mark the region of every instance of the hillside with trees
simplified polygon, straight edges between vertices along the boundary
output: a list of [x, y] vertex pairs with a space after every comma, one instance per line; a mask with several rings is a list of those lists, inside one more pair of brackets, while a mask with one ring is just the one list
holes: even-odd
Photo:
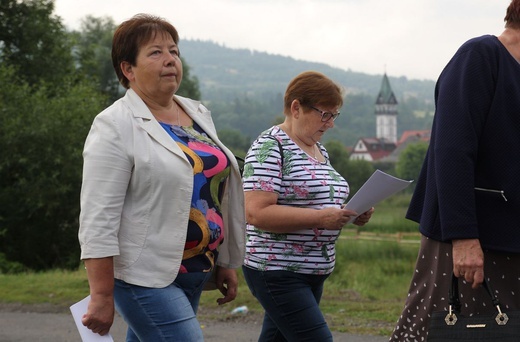
[[[230, 49], [212, 42], [195, 40], [180, 41], [181, 53], [189, 64], [193, 75], [198, 79], [202, 100], [212, 110], [217, 128], [236, 131], [249, 138], [255, 138], [262, 128], [267, 128], [282, 117], [283, 95], [288, 82], [299, 73], [306, 70], [314, 70], [322, 72], [343, 86], [346, 92], [346, 101], [336, 122], [336, 127], [325, 136], [325, 141], [337, 140], [349, 147], [359, 138], [375, 136], [375, 127], [374, 104], [381, 85], [383, 74], [371, 75], [331, 67], [325, 64], [308, 62], [278, 55], [244, 49]], [[434, 109], [433, 102], [434, 80], [410, 80], [405, 77], [389, 77], [392, 88], [399, 102], [398, 127], [398, 136], [405, 130], [421, 130], [430, 128]]]

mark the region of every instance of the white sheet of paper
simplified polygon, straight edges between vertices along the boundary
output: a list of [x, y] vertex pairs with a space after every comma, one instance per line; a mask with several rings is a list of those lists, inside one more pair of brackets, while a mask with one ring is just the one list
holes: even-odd
[[[414, 180], [403, 180], [390, 175], [380, 170], [376, 170], [349, 201], [345, 204], [345, 208], [356, 211], [359, 215], [373, 207], [379, 202], [404, 189], [411, 184]], [[349, 221], [349, 223], [353, 222], [356, 217], [352, 217]]]
[[90, 300], [90, 295], [69, 307], [72, 314], [78, 330], [80, 335], [83, 342], [112, 342], [114, 341], [111, 335], [109, 334], [102, 336], [96, 333], [94, 333], [86, 327], [81, 322], [83, 315], [87, 312], [88, 304]]

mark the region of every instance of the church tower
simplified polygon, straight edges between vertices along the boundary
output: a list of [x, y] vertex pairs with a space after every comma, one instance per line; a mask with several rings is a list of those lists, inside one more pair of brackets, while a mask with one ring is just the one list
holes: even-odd
[[381, 88], [375, 104], [376, 126], [376, 137], [379, 139], [384, 139], [394, 143], [397, 143], [397, 105], [398, 103], [392, 90], [386, 72], [383, 77]]

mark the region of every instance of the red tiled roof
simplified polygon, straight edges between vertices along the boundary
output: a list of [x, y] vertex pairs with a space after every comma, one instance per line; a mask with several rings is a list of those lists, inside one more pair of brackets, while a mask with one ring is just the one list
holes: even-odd
[[430, 139], [430, 130], [410, 130], [408, 131], [404, 131], [402, 134], [400, 139], [397, 143], [398, 146], [410, 138], [413, 137], [421, 141], [429, 141]]

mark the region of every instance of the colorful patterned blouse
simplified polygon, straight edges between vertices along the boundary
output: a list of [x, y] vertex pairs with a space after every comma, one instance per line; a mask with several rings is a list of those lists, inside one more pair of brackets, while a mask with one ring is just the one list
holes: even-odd
[[184, 152], [193, 167], [194, 179], [194, 184], [187, 235], [183, 259], [179, 273], [198, 272], [208, 272], [212, 270], [218, 257], [218, 246], [222, 243], [224, 236], [224, 228], [221, 210], [221, 202], [225, 181], [229, 175], [230, 169], [230, 163], [224, 152], [209, 138], [199, 125], [195, 123], [189, 127], [182, 127], [161, 123], [162, 127], [166, 130]]
[[[325, 147], [317, 143], [326, 160], [323, 164], [307, 154], [294, 143], [285, 132], [275, 125], [262, 133], [252, 145], [246, 156], [243, 177], [245, 191], [265, 191], [278, 193], [278, 205], [287, 205], [304, 208], [314, 208], [318, 210], [327, 207], [335, 207], [340, 208], [349, 193], [348, 182], [331, 166]], [[337, 230], [328, 230], [318, 227], [286, 233], [272, 233], [258, 229], [247, 223], [247, 233], [246, 254], [244, 265], [251, 268], [265, 271], [270, 270], [284, 270], [307, 274], [328, 274], [333, 271], [335, 262], [335, 242], [341, 231]], [[283, 149], [283, 159], [280, 149], [276, 140], [280, 142]]]

